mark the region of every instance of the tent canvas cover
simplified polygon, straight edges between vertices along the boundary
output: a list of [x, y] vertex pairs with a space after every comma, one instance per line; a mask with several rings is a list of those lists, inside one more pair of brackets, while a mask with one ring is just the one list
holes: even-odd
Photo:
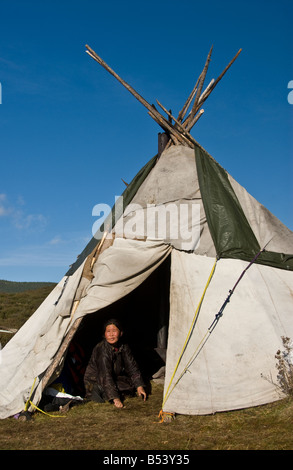
[[[160, 122], [168, 138], [164, 151], [150, 160], [133, 179], [98, 232], [43, 303], [1, 351], [0, 376], [0, 418], [6, 418], [22, 411], [29, 398], [37, 406], [45, 389], [61, 374], [70, 345], [75, 339], [89, 347], [95, 346], [98, 329], [104, 319], [115, 314], [130, 328], [129, 335], [137, 356], [152, 375], [160, 365], [165, 364], [164, 394], [161, 409], [166, 412], [196, 415], [255, 406], [278, 400], [281, 396], [276, 386], [277, 374], [275, 354], [282, 346], [282, 337], [293, 338], [292, 306], [293, 296], [293, 233], [257, 201], [220, 166], [189, 134], [188, 122], [194, 121], [204, 97], [201, 90], [192, 94], [194, 112], [183, 121], [185, 110], [169, 129], [165, 121]], [[185, 132], [179, 132], [185, 121]]]

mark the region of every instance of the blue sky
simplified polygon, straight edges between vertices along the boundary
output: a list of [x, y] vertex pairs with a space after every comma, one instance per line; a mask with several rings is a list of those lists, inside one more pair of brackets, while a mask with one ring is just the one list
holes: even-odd
[[101, 202], [113, 206], [115, 196], [125, 190], [121, 178], [129, 182], [146, 162], [157, 153], [157, 135], [161, 129], [148, 115], [146, 109], [84, 52], [88, 43], [109, 65], [151, 103], [158, 99], [177, 116], [203, 67], [210, 47], [214, 46], [207, 79], [216, 78], [241, 47], [242, 53], [204, 105], [205, 113], [192, 130], [192, 135], [242, 185], [293, 231], [292, 196], [292, 140], [293, 106], [288, 103], [288, 82], [293, 79], [292, 38], [293, 0], [198, 1], [194, 0], [103, 1], [97, 0], [55, 0], [45, 1], [0, 0], [0, 78], [2, 97], [0, 108], [0, 146], [1, 164], [0, 197], [0, 279], [19, 281], [59, 281], [90, 239], [93, 223], [92, 208]]

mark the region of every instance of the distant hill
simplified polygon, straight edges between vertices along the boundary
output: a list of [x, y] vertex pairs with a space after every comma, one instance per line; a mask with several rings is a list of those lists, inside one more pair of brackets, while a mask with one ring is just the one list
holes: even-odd
[[44, 287], [48, 287], [52, 286], [52, 287], [56, 285], [56, 283], [50, 282], [17, 282], [4, 280], [0, 280], [0, 293], [15, 293], [24, 292], [30, 290], [35, 290]]
[[[57, 284], [48, 282], [16, 282], [0, 280], [0, 330], [6, 329], [6, 328], [18, 330], [37, 309]], [[0, 350], [12, 338], [13, 334], [8, 334], [0, 331]]]

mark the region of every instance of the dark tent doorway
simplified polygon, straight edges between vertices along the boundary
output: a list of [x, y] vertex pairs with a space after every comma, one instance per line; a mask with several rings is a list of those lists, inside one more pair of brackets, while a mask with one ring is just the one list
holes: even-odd
[[[85, 316], [69, 347], [63, 371], [61, 375], [63, 379], [66, 371], [66, 380], [68, 384], [68, 366], [75, 375], [76, 389], [76, 394], [82, 394], [82, 377], [94, 347], [103, 337], [103, 325], [109, 318], [116, 318], [121, 322], [124, 332], [123, 338], [130, 346], [144, 378], [148, 382], [157, 371], [165, 364], [167, 344], [169, 319], [170, 268], [171, 259], [169, 255], [166, 260], [139, 286], [132, 292], [110, 305], [94, 313]], [[80, 365], [78, 371], [74, 371], [76, 364]]]

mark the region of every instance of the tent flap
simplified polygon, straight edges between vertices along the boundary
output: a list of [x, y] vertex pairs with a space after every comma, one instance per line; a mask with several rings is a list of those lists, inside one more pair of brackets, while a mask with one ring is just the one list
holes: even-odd
[[[1, 352], [0, 363], [0, 418], [4, 418], [22, 411], [35, 379], [41, 377], [48, 367], [59, 348], [70, 322], [70, 310], [81, 275], [83, 266], [81, 265], [74, 275], [68, 278], [64, 277], [48, 296], [40, 306], [6, 345]], [[41, 396], [40, 381], [37, 379], [34, 394], [35, 405]]]
[[93, 270], [94, 274], [94, 278], [92, 282], [88, 287], [76, 311], [76, 318], [99, 310], [115, 302], [129, 293], [137, 287], [164, 261], [171, 251], [171, 247], [160, 241], [141, 241], [118, 238], [114, 241], [113, 245], [100, 255]]

